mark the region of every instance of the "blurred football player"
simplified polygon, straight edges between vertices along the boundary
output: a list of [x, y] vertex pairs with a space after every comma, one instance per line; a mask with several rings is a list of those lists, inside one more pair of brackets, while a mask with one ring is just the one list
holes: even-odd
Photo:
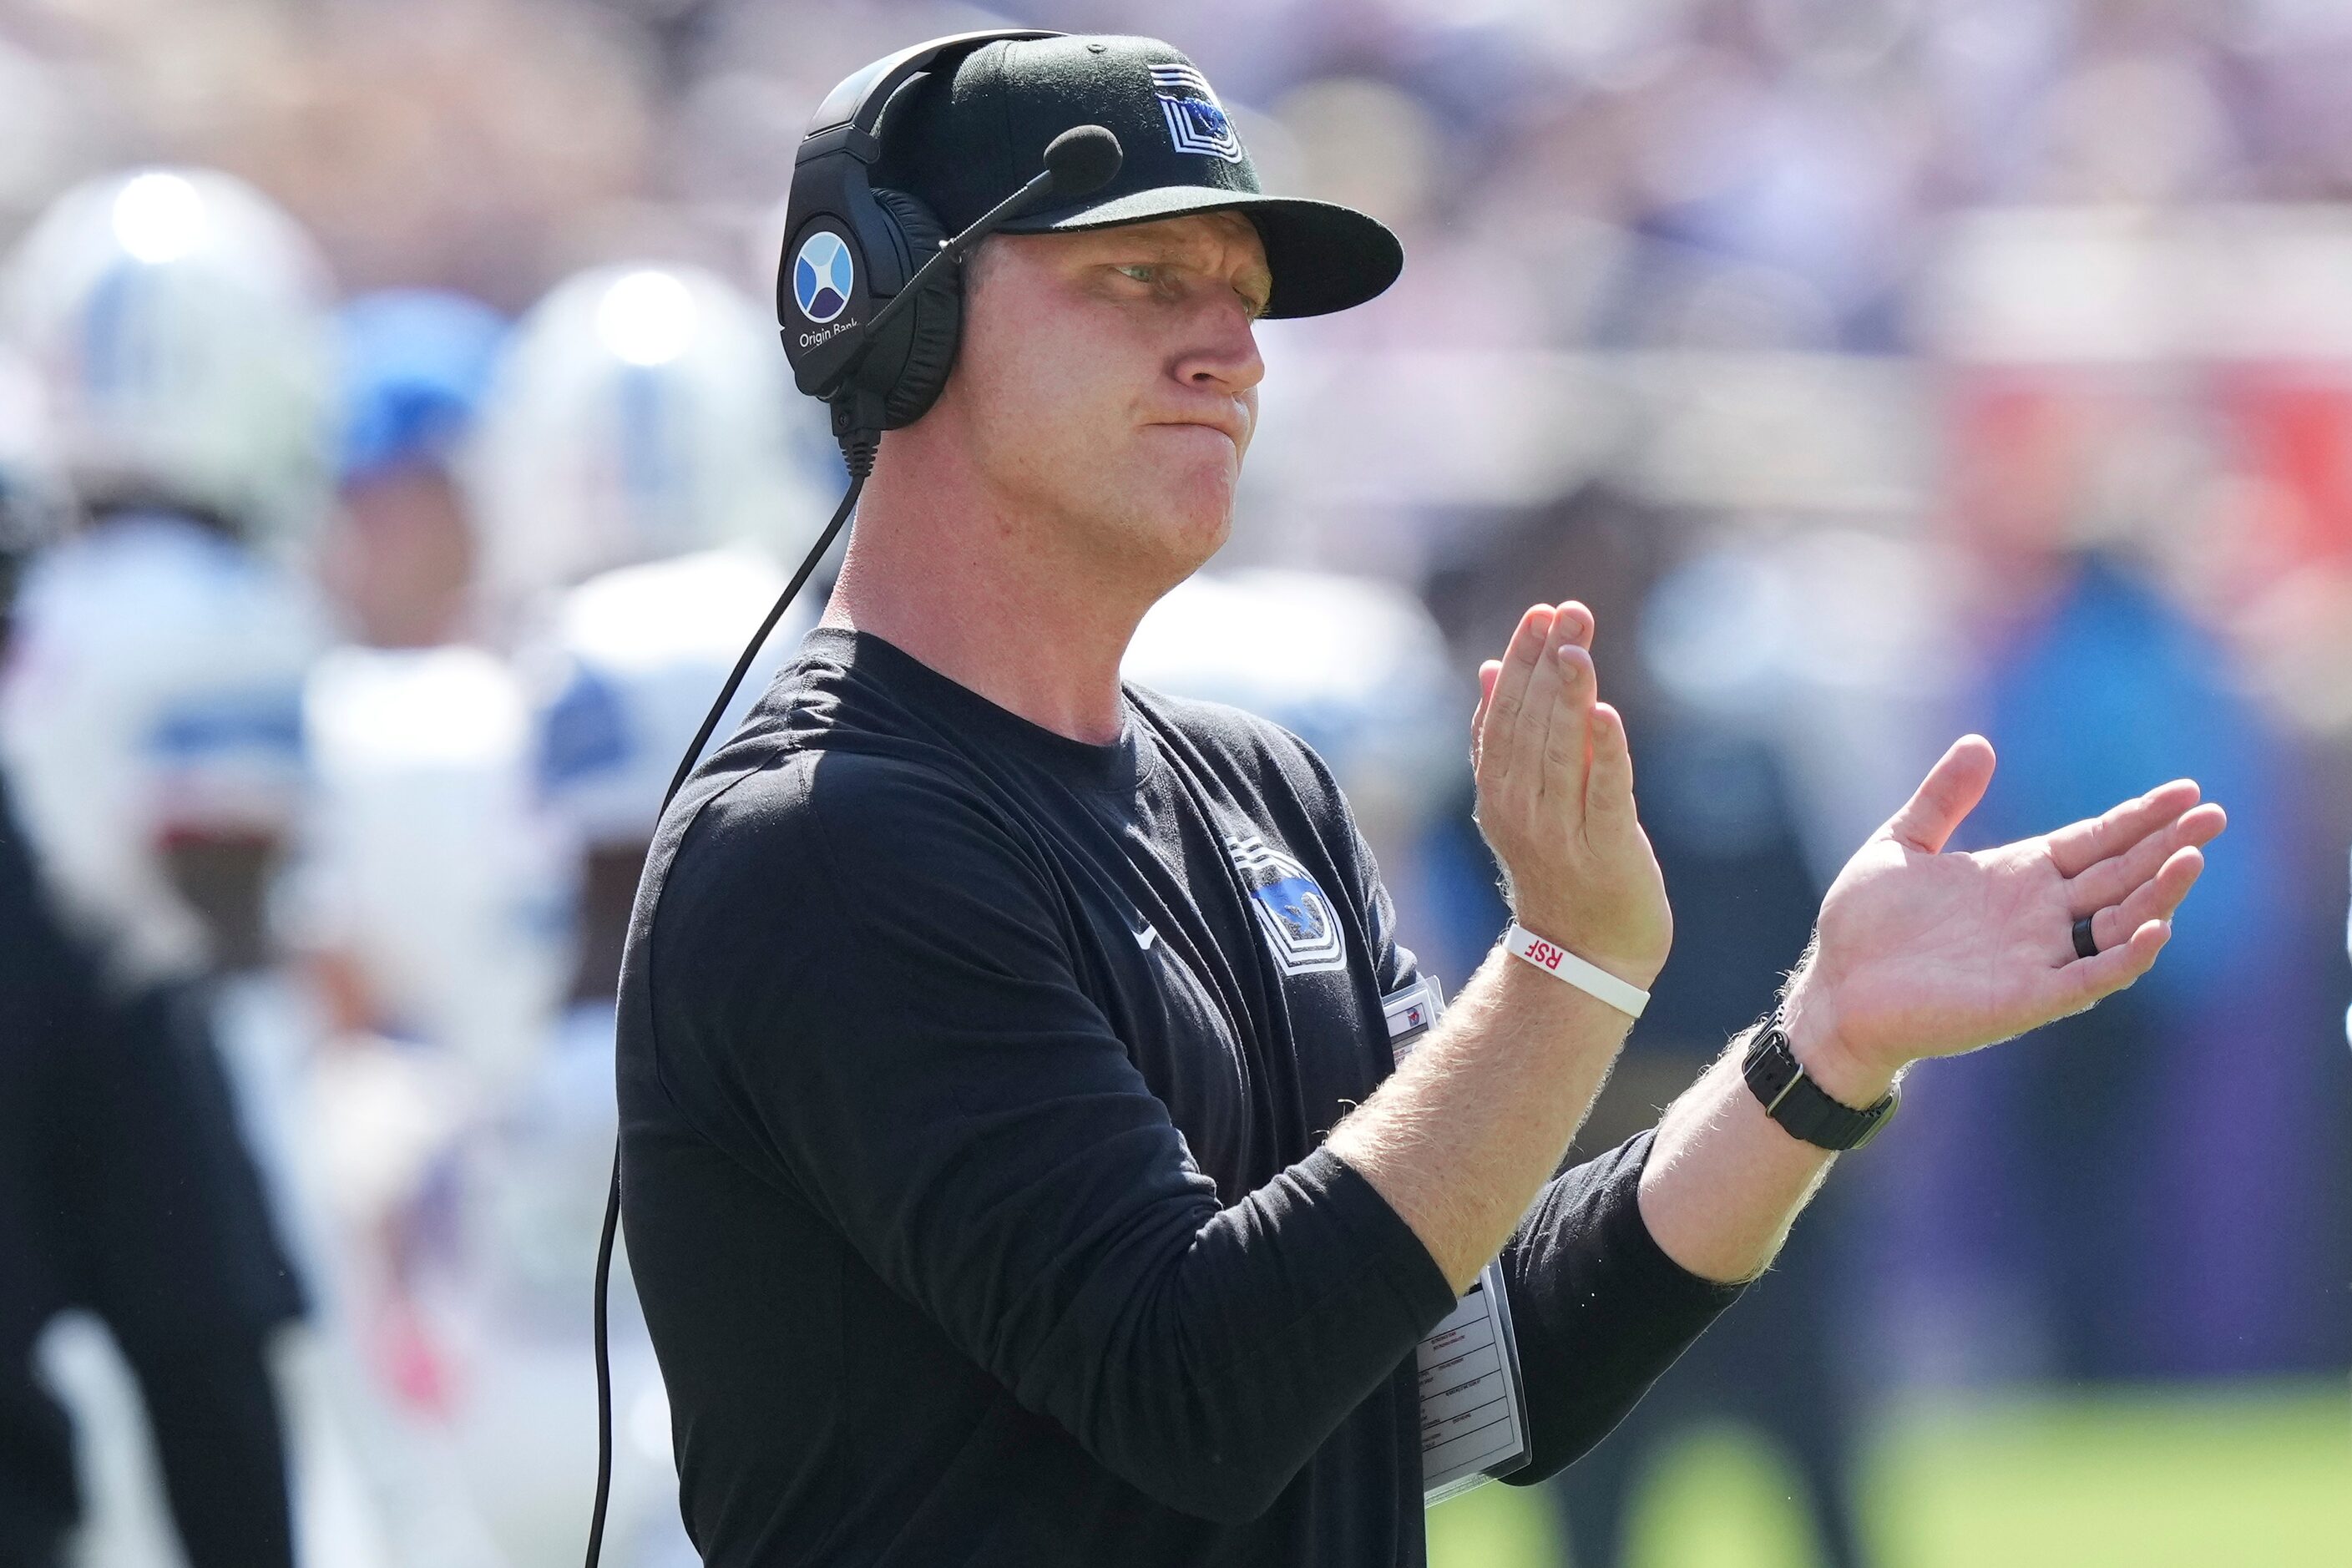
[[452, 1447], [451, 1410], [464, 1399], [467, 1373], [450, 1325], [434, 1305], [435, 1269], [457, 1251], [446, 1194], [471, 1136], [544, 1041], [563, 976], [562, 889], [530, 797], [528, 712], [507, 660], [465, 637], [478, 628], [474, 516], [457, 474], [505, 337], [505, 321], [480, 303], [442, 291], [398, 290], [360, 297], [339, 315], [343, 423], [339, 479], [342, 505], [320, 548], [322, 575], [345, 606], [357, 638], [318, 661], [304, 695], [315, 800], [291, 899], [330, 1043], [315, 1071], [312, 1101], [326, 1158], [321, 1174], [343, 1249], [346, 1311], [377, 1387], [401, 1410], [415, 1439], [407, 1457], [441, 1515], [417, 1552], [436, 1563], [498, 1557]]
[[[310, 800], [303, 703], [307, 674], [332, 634], [330, 616], [299, 563], [328, 506], [334, 359], [324, 266], [293, 220], [241, 182], [204, 171], [150, 170], [95, 181], [63, 195], [26, 238], [7, 275], [7, 319], [43, 386], [77, 511], [69, 533], [37, 563], [20, 595], [18, 645], [0, 701], [0, 731], [26, 830], [68, 916], [101, 948], [110, 982], [189, 1037], [182, 1048], [226, 1068], [220, 1116], [242, 1130], [268, 1202], [249, 1225], [254, 1332], [293, 1317], [297, 1301], [272, 1227], [289, 1249], [317, 1305], [314, 1331], [272, 1341], [269, 1359], [294, 1416], [295, 1537], [304, 1557], [459, 1560], [393, 1544], [428, 1536], [436, 1516], [353, 1352], [341, 1310], [348, 1260], [326, 1204], [327, 1148], [314, 1114], [317, 1019], [281, 959], [274, 915], [281, 865]], [[85, 1558], [140, 1562], [138, 1547], [104, 1542]], [[148, 1223], [177, 1225], [177, 1205], [160, 1202]], [[176, 1109], [191, 1120], [211, 1113], [193, 1092]], [[217, 1562], [266, 1560], [232, 1551]]]
[[253, 970], [266, 951], [263, 890], [301, 789], [299, 679], [328, 633], [320, 605], [279, 552], [323, 510], [329, 353], [319, 310], [328, 283], [304, 236], [258, 193], [215, 174], [153, 171], [93, 182], [62, 196], [25, 240], [7, 279], [10, 321], [43, 384], [80, 522], [26, 582], [5, 724], [30, 828], [63, 894], [108, 942], [120, 971], [138, 981], [205, 969]]
[[497, 314], [463, 297], [418, 290], [363, 296], [341, 312], [345, 426], [340, 484], [344, 506], [327, 543], [325, 574], [351, 611], [359, 638], [320, 661], [305, 703], [319, 800], [300, 884], [305, 935], [323, 978], [335, 1032], [425, 1047], [457, 1074], [440, 1085], [445, 1121], [497, 1097], [496, 1086], [538, 1045], [555, 998], [562, 948], [552, 927], [564, 900], [548, 888], [549, 857], [534, 852], [526, 706], [506, 659], [464, 636], [478, 626], [474, 516], [457, 475], [506, 329]]
[[[832, 503], [831, 447], [820, 421], [792, 396], [763, 313], [719, 278], [686, 268], [620, 267], [591, 270], [563, 282], [523, 321], [491, 392], [472, 463], [485, 587], [524, 645], [520, 662], [532, 700], [536, 795], [571, 858], [572, 952], [562, 1019], [512, 1100], [466, 1192], [479, 1240], [485, 1347], [469, 1410], [483, 1457], [530, 1455], [534, 1475], [500, 1480], [507, 1536], [520, 1543], [530, 1523], [574, 1531], [593, 1471], [593, 1387], [579, 1374], [591, 1326], [591, 1279], [613, 1142], [614, 998], [629, 909], [665, 784], [743, 645], [783, 585], [782, 567], [812, 542]], [[618, 1562], [693, 1561], [675, 1512], [666, 1404], [644, 1331], [632, 1321], [615, 1331], [616, 1398], [621, 1422], [613, 1534]], [[739, 719], [804, 630], [814, 611], [780, 629], [727, 722]]]
[[[82, 1433], [84, 1474], [78, 1476], [65, 1407], [46, 1386], [45, 1331], [69, 1308], [96, 1313], [135, 1376], [183, 1550], [196, 1568], [294, 1561], [285, 1449], [270, 1350], [304, 1305], [246, 1138], [255, 1103], [224, 1069], [214, 1023], [227, 989], [263, 960], [266, 872], [299, 787], [299, 682], [322, 624], [297, 579], [251, 549], [240, 529], [276, 528], [301, 482], [299, 424], [318, 370], [279, 301], [308, 287], [307, 254], [282, 218], [246, 189], [215, 176], [152, 172], [71, 191], [35, 227], [7, 277], [10, 323], [30, 363], [0, 422], [16, 436], [28, 405], [54, 421], [8, 457], [60, 456], [75, 506], [7, 461], [5, 552], [16, 558], [41, 534], [60, 533], [23, 572], [0, 704], [0, 737], [16, 814], [0, 833], [0, 901], [11, 958], [0, 993], [7, 1165], [0, 1179], [0, 1292], [8, 1420], [0, 1421], [0, 1562], [57, 1563], [89, 1487], [104, 1502], [107, 1459], [138, 1443], [122, 1423]], [[104, 1530], [83, 1560], [108, 1558]], [[116, 1553], [160, 1548], [119, 1540]]]

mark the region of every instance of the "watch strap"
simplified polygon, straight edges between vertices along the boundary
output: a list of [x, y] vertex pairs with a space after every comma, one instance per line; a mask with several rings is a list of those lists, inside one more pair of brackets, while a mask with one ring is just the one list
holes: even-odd
[[1859, 1150], [1874, 1137], [1899, 1104], [1899, 1094], [1892, 1089], [1874, 1105], [1857, 1110], [1835, 1100], [1812, 1081], [1794, 1057], [1777, 1012], [1753, 1037], [1743, 1062], [1743, 1076], [1769, 1115], [1793, 1136], [1822, 1148], [1836, 1151]]

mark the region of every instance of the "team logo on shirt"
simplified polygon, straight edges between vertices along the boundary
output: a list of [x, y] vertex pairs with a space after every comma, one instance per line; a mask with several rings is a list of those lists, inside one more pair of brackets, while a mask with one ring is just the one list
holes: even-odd
[[1211, 155], [1236, 164], [1244, 160], [1244, 150], [1224, 110], [1201, 71], [1187, 63], [1153, 64], [1149, 70], [1171, 142], [1178, 153]]
[[1225, 841], [1228, 855], [1250, 891], [1253, 908], [1272, 955], [1285, 975], [1343, 970], [1348, 963], [1340, 923], [1334, 906], [1301, 863], [1255, 836], [1229, 836]]

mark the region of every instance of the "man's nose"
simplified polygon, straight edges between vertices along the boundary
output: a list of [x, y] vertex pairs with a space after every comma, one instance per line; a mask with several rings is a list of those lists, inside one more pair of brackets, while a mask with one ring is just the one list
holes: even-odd
[[1189, 344], [1174, 367], [1177, 377], [1186, 384], [1235, 397], [1259, 384], [1265, 369], [1255, 342], [1253, 320], [1238, 296], [1228, 301], [1206, 302], [1187, 324]]

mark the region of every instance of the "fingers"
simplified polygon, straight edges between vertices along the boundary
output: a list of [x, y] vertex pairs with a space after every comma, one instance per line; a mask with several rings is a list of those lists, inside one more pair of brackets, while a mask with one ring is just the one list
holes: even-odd
[[1570, 792], [1569, 798], [1581, 803], [1587, 744], [1585, 727], [1596, 685], [1590, 657], [1595, 618], [1582, 603], [1570, 601], [1557, 606], [1538, 605], [1524, 614], [1503, 659], [1481, 666], [1481, 698], [1473, 717], [1472, 758], [1483, 788], [1496, 787], [1513, 778], [1539, 793]]
[[2193, 780], [2180, 779], [2164, 784], [2134, 800], [2120, 803], [2099, 817], [2079, 821], [2049, 834], [2045, 841], [2051, 858], [2063, 877], [2077, 877], [2103, 859], [2123, 853], [2146, 837], [2184, 814], [2199, 801], [2199, 787]]
[[1606, 702], [1593, 703], [1589, 722], [1592, 762], [1586, 787], [1585, 806], [1587, 824], [1607, 826], [1635, 816], [1633, 767], [1629, 745], [1621, 713]]
[[2100, 860], [2065, 884], [2070, 915], [2081, 916], [2123, 903], [2181, 848], [2210, 843], [2227, 826], [2226, 815], [2219, 805], [2204, 802], [2145, 835], [2123, 852]]
[[1590, 652], [1574, 642], [1557, 642], [1549, 658], [1551, 698], [1544, 745], [1543, 795], [1581, 811], [1586, 800], [1590, 719], [1597, 690], [1596, 677]]
[[1502, 668], [1502, 661], [1490, 659], [1483, 662], [1478, 672], [1480, 693], [1471, 722], [1471, 759], [1474, 771], [1478, 765], [1486, 719]]
[[2126, 940], [2089, 959], [2077, 959], [2050, 972], [2048, 1017], [2053, 1018], [2079, 1012], [2137, 981], [2149, 970], [2172, 932], [2169, 920], [2149, 920], [2134, 928]]
[[1996, 764], [1991, 745], [1981, 735], [1969, 734], [1956, 741], [1931, 770], [1908, 802], [1887, 821], [1881, 831], [1911, 848], [1928, 854], [1939, 853], [1952, 833], [1981, 799]]
[[1531, 764], [1522, 762], [1529, 689], [1540, 668], [1552, 662], [1545, 653], [1556, 616], [1552, 606], [1538, 605], [1525, 613], [1507, 647], [1483, 712], [1478, 746], [1481, 787], [1493, 787]]
[[2200, 873], [2205, 860], [2200, 849], [2186, 846], [2168, 858], [2155, 875], [2142, 882], [2117, 906], [2102, 909], [2092, 915], [2094, 945], [2104, 951], [2128, 939], [2129, 934], [2149, 921], [2170, 921]]

